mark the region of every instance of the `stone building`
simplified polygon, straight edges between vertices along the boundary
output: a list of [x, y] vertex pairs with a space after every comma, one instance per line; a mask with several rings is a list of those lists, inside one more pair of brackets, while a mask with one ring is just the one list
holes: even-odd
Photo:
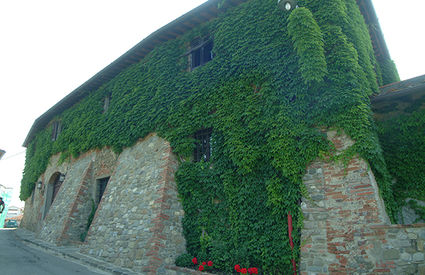
[[[338, 85], [340, 76], [352, 77], [345, 85], [358, 94], [361, 102], [378, 93], [378, 86], [395, 81], [396, 71], [391, 69], [391, 60], [370, 0], [335, 0], [335, 17], [321, 17], [330, 7], [321, 8], [316, 4], [330, 5], [331, 1], [300, 1], [300, 8], [294, 9], [274, 0], [210, 0], [153, 33], [57, 103], [35, 121], [24, 142], [28, 153], [20, 197], [25, 200], [25, 211], [21, 226], [34, 231], [39, 238], [53, 243], [80, 247], [80, 252], [145, 274], [184, 274], [188, 272], [174, 266], [178, 256], [193, 251], [218, 251], [229, 244], [217, 239], [206, 221], [196, 221], [196, 237], [191, 237], [189, 217], [208, 212], [200, 205], [192, 215], [184, 208], [197, 191], [192, 190], [185, 196], [176, 185], [181, 167], [195, 162], [206, 176], [204, 182], [217, 179], [227, 183], [248, 179], [253, 181], [268, 177], [261, 188], [264, 200], [258, 200], [258, 210], [266, 212], [287, 230], [290, 222], [282, 219], [282, 208], [290, 209], [294, 219], [295, 241], [300, 250], [297, 268], [302, 274], [375, 274], [379, 273], [410, 274], [425, 273], [424, 253], [425, 225], [391, 225], [387, 202], [389, 191], [376, 181], [382, 180], [381, 171], [357, 152], [344, 164], [324, 160], [318, 148], [306, 153], [300, 143], [316, 144], [316, 138], [329, 141], [334, 156], [342, 155], [363, 142], [355, 130], [337, 124], [338, 131], [334, 131], [328, 122], [303, 128], [301, 123], [291, 127], [291, 119], [297, 120], [297, 106], [309, 106], [298, 116], [305, 117], [317, 107], [325, 110], [334, 97], [326, 92], [345, 88]], [[217, 195], [207, 202], [223, 211], [249, 211], [256, 207], [237, 208], [245, 204], [228, 195]], [[266, 126], [264, 121], [250, 122], [264, 113], [273, 112], [277, 105], [287, 106], [289, 120], [283, 121], [277, 116]], [[300, 160], [301, 169], [285, 166], [286, 147], [277, 143], [288, 140], [298, 147], [289, 152], [291, 159], [298, 155], [309, 155]], [[263, 139], [262, 126], [268, 129], [270, 147], [263, 147], [263, 143], [245, 146], [243, 139], [255, 131]], [[282, 191], [276, 198], [276, 186], [284, 181], [295, 188], [296, 192]], [[286, 261], [282, 266], [287, 267], [293, 255], [288, 242], [280, 257]], [[383, 94], [373, 98], [376, 114], [381, 102], [390, 102], [383, 87]], [[270, 273], [280, 273], [253, 256], [252, 264], [261, 265]], [[317, 27], [313, 32], [299, 24], [295, 15]], [[280, 234], [279, 232], [265, 233], [268, 228], [256, 229], [252, 229], [262, 233], [257, 240]], [[228, 271], [231, 264], [220, 258], [216, 252], [217, 266]], [[223, 219], [241, 232], [230, 214]], [[262, 153], [268, 150], [276, 154], [271, 161]], [[307, 44], [318, 47], [306, 53], [302, 47]], [[330, 107], [323, 121], [332, 116], [334, 107]], [[335, 45], [326, 35], [341, 38]], [[225, 97], [229, 90], [237, 91], [227, 101]], [[252, 106], [237, 109], [244, 100]], [[288, 125], [288, 131], [278, 132], [282, 124]], [[367, 104], [341, 105], [371, 108]], [[349, 65], [339, 62], [349, 55]], [[341, 56], [335, 56], [332, 47], [341, 51]], [[286, 231], [279, 240], [289, 241]], [[278, 171], [281, 179], [268, 175]], [[304, 104], [307, 96], [316, 100]], [[238, 29], [243, 35], [229, 34]], [[209, 123], [220, 119], [223, 125]], [[301, 179], [306, 191], [296, 182]], [[341, 98], [358, 99], [347, 94]], [[296, 31], [286, 32], [286, 25]], [[339, 24], [339, 15], [346, 16]], [[246, 96], [238, 96], [248, 89]], [[225, 162], [216, 161], [221, 156]], [[201, 166], [211, 161], [211, 166]]]

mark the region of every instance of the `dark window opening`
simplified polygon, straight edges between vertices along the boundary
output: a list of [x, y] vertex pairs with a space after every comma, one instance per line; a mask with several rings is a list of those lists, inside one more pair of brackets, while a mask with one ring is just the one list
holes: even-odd
[[213, 42], [210, 38], [200, 39], [199, 38], [193, 41], [192, 40], [190, 53], [191, 59], [191, 70], [195, 69], [195, 68], [203, 65], [209, 61], [212, 60], [213, 56], [212, 50], [213, 48]]
[[32, 206], [34, 202], [34, 198], [35, 194], [33, 193], [35, 193], [35, 189], [33, 189], [31, 196], [31, 204]]
[[96, 200], [96, 204], [99, 204], [105, 191], [107, 184], [109, 180], [109, 177], [105, 177], [107, 178], [98, 179], [97, 182]]
[[[45, 197], [45, 201], [43, 215], [43, 219], [45, 219], [49, 210], [55, 199], [60, 190], [61, 186], [65, 179], [65, 175], [60, 173], [61, 172], [57, 172], [52, 175], [52, 176], [46, 185], [47, 191], [46, 189]], [[43, 192], [44, 188], [42, 186], [41, 192]], [[33, 196], [35, 195], [33, 191]]]
[[103, 113], [106, 113], [108, 111], [110, 103], [110, 95], [107, 95], [104, 99]]
[[53, 192], [51, 202], [50, 204], [53, 204], [53, 202], [58, 193], [63, 182], [63, 176], [62, 174], [58, 174], [53, 185]]
[[57, 121], [53, 122], [52, 126], [52, 130], [51, 139], [52, 141], [56, 141], [57, 140], [59, 135], [61, 131], [61, 123], [60, 121]]
[[204, 161], [206, 162], [210, 160], [212, 151], [211, 144], [212, 146], [212, 139], [211, 141], [212, 133], [212, 129], [204, 129], [206, 130], [202, 130], [195, 133], [194, 137], [196, 141], [196, 145], [194, 153], [194, 161], [197, 162]]

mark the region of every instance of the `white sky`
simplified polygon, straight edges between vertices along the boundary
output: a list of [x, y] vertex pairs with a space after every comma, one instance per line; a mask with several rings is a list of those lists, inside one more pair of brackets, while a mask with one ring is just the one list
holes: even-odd
[[[192, 9], [202, 4], [206, 0], [164, 0], [160, 1], [142, 0], [22, 0], [0, 0], [0, 149], [6, 150], [6, 154], [0, 162], [0, 184], [15, 188], [12, 204], [18, 206], [24, 206], [19, 200], [19, 188], [25, 160], [25, 149], [22, 144], [34, 121], [56, 103], [83, 83], [154, 31]], [[425, 74], [425, 57], [423, 28], [425, 27], [425, 0], [404, 0], [400, 6], [400, 0], [372, 0], [392, 58], [397, 66], [402, 80]]]

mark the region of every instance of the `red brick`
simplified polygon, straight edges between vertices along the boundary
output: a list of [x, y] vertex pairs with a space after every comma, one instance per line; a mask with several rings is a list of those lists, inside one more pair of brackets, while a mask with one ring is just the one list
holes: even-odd
[[157, 217], [167, 220], [169, 219], [169, 216], [162, 213], [161, 213], [157, 215]]
[[374, 192], [365, 192], [363, 193], [358, 193], [357, 196], [361, 196], [370, 195], [374, 194]]
[[372, 192], [373, 194], [374, 190], [371, 188], [368, 188], [364, 189], [360, 189], [350, 190], [350, 193], [354, 194], [353, 193], [368, 192]]

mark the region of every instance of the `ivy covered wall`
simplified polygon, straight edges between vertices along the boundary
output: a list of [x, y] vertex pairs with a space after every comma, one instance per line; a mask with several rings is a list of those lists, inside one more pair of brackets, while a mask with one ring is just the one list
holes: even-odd
[[[425, 109], [419, 107], [424, 104], [424, 97], [422, 101], [418, 100], [410, 106], [415, 107], [409, 111], [411, 113], [405, 113], [395, 117], [377, 122], [379, 137], [384, 151], [384, 155], [389, 171], [395, 180], [393, 184], [394, 196], [398, 205], [403, 206], [407, 198], [412, 198], [425, 201]], [[425, 219], [425, 208], [418, 205], [410, 205], [422, 219]]]
[[[287, 213], [291, 212], [294, 222], [294, 243], [299, 247], [299, 235], [302, 218], [298, 203], [303, 191], [301, 178], [308, 163], [320, 156], [333, 153], [321, 129], [329, 127], [344, 130], [356, 143], [341, 156], [346, 159], [358, 154], [369, 162], [379, 184], [381, 194], [386, 202], [387, 211], [391, 218], [394, 208], [391, 180], [384, 161], [371, 114], [369, 96], [377, 92], [379, 79], [385, 78], [375, 58], [367, 29], [355, 0], [299, 0], [300, 7], [289, 13], [278, 9], [275, 0], [252, 0], [224, 11], [215, 19], [173, 40], [163, 43], [150, 52], [142, 61], [130, 67], [56, 118], [62, 122], [62, 131], [55, 143], [50, 140], [51, 128], [47, 127], [29, 143], [21, 191], [21, 200], [29, 197], [39, 176], [43, 173], [51, 155], [61, 153], [63, 160], [95, 148], [109, 146], [118, 152], [151, 132], [155, 132], [170, 141], [174, 152], [182, 158], [190, 159], [195, 145], [191, 134], [201, 129], [213, 128], [213, 146], [212, 159], [207, 163], [183, 162], [176, 175], [179, 192], [186, 215], [183, 224], [189, 254], [214, 261], [216, 268], [230, 272], [236, 263], [247, 266], [258, 266], [262, 271], [277, 274], [283, 270], [290, 270], [292, 256], [297, 257], [298, 249], [292, 254], [288, 238]], [[188, 60], [185, 54], [192, 39], [207, 35], [213, 37], [213, 60], [192, 71], [187, 71]], [[110, 95], [110, 105], [107, 112], [103, 114], [103, 99]]]

